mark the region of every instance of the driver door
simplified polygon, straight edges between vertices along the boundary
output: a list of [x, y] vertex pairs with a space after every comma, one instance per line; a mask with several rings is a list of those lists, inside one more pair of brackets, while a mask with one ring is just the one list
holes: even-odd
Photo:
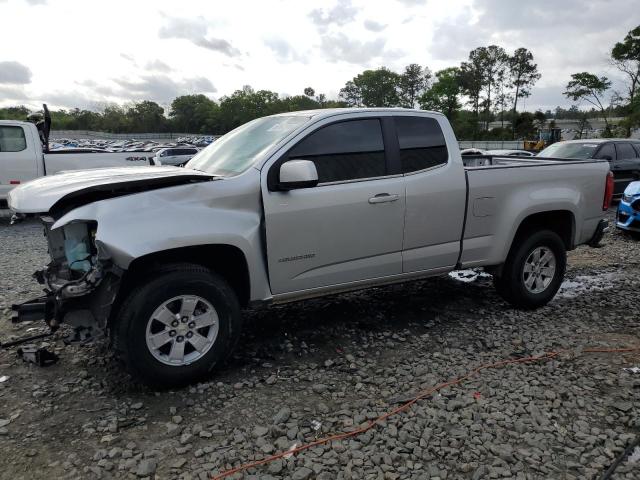
[[[270, 281], [273, 295], [346, 284], [401, 273], [405, 201], [404, 179], [401, 175], [388, 175], [389, 170], [380, 118], [360, 118], [352, 120], [326, 123], [313, 131], [288, 150], [282, 157], [263, 170], [263, 198], [265, 214], [267, 252]], [[278, 178], [280, 164], [293, 159], [312, 160], [316, 166], [319, 182], [317, 186], [286, 191], [270, 188], [268, 178]]]

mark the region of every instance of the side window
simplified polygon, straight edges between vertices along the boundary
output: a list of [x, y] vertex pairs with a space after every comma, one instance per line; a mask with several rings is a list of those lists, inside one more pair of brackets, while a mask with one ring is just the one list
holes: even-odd
[[630, 143], [617, 143], [616, 145], [617, 155], [619, 159], [629, 159], [636, 158], [637, 155], [634, 149]]
[[408, 173], [448, 163], [448, 154], [445, 139], [438, 122], [434, 118], [401, 116], [395, 118], [395, 122], [399, 145], [401, 166], [402, 173]]
[[26, 149], [26, 139], [23, 127], [13, 126], [0, 126], [0, 152], [18, 152]]
[[606, 156], [610, 156], [612, 160], [616, 160], [616, 152], [613, 143], [605, 143], [600, 149], [594, 158], [601, 159], [605, 157]]
[[319, 183], [323, 183], [384, 176], [386, 172], [386, 166], [381, 125], [379, 119], [364, 119], [340, 122], [323, 127], [306, 137], [290, 150], [287, 159], [304, 159], [314, 161], [318, 173]]

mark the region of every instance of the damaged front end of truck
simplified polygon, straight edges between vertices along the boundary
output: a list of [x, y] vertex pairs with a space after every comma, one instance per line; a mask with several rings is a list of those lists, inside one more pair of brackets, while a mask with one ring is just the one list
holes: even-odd
[[32, 275], [43, 287], [44, 295], [24, 303], [12, 305], [12, 322], [44, 320], [53, 332], [64, 322], [75, 330], [69, 341], [86, 341], [103, 336], [107, 330], [112, 309], [117, 297], [126, 266], [112, 258], [113, 250], [100, 239], [99, 222], [102, 217], [98, 212], [102, 200], [130, 198], [129, 206], [137, 204], [133, 196], [146, 192], [153, 193], [168, 187], [196, 184], [212, 180], [212, 176], [173, 167], [158, 167], [148, 171], [143, 167], [126, 167], [126, 169], [102, 169], [65, 173], [39, 179], [20, 186], [9, 193], [9, 204], [13, 211], [25, 215], [38, 215], [43, 225], [51, 262]]
[[45, 268], [34, 272], [33, 276], [44, 288], [44, 296], [12, 306], [14, 322], [30, 321], [43, 319], [52, 331], [56, 331], [62, 322], [74, 327], [74, 333], [70, 341], [86, 341], [103, 335], [106, 329], [109, 316], [118, 291], [123, 272], [118, 266], [114, 264], [106, 250], [96, 238], [97, 223], [92, 221], [77, 221], [55, 229], [51, 228], [54, 223], [54, 218], [45, 216], [41, 218], [44, 228], [51, 260]]

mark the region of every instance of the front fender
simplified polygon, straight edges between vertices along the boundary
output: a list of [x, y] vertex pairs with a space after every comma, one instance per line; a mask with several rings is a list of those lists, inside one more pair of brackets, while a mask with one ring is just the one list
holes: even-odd
[[92, 220], [97, 222], [95, 241], [119, 268], [126, 270], [133, 260], [154, 253], [178, 248], [217, 244], [228, 245], [238, 248], [244, 255], [249, 269], [251, 300], [263, 300], [271, 297], [262, 252], [261, 225], [262, 213], [261, 209], [258, 171], [254, 171], [228, 180], [185, 185], [139, 193], [95, 202], [72, 210], [56, 221], [52, 228], [58, 228], [71, 222]]

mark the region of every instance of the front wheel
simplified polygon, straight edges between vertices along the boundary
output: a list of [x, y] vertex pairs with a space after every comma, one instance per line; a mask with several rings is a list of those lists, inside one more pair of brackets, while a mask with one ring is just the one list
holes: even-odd
[[494, 283], [497, 291], [503, 298], [516, 307], [526, 309], [534, 309], [545, 305], [554, 297], [562, 282], [566, 267], [566, 250], [562, 239], [554, 232], [547, 230], [543, 230], [519, 236], [515, 241], [504, 265], [501, 274], [494, 277]]
[[240, 326], [240, 308], [235, 294], [223, 279], [205, 268], [195, 265], [178, 264], [165, 267], [149, 276], [130, 294], [121, 307], [114, 330], [114, 344], [118, 355], [123, 359], [128, 370], [135, 378], [152, 387], [166, 388], [188, 384], [203, 378], [229, 354], [239, 334]]

